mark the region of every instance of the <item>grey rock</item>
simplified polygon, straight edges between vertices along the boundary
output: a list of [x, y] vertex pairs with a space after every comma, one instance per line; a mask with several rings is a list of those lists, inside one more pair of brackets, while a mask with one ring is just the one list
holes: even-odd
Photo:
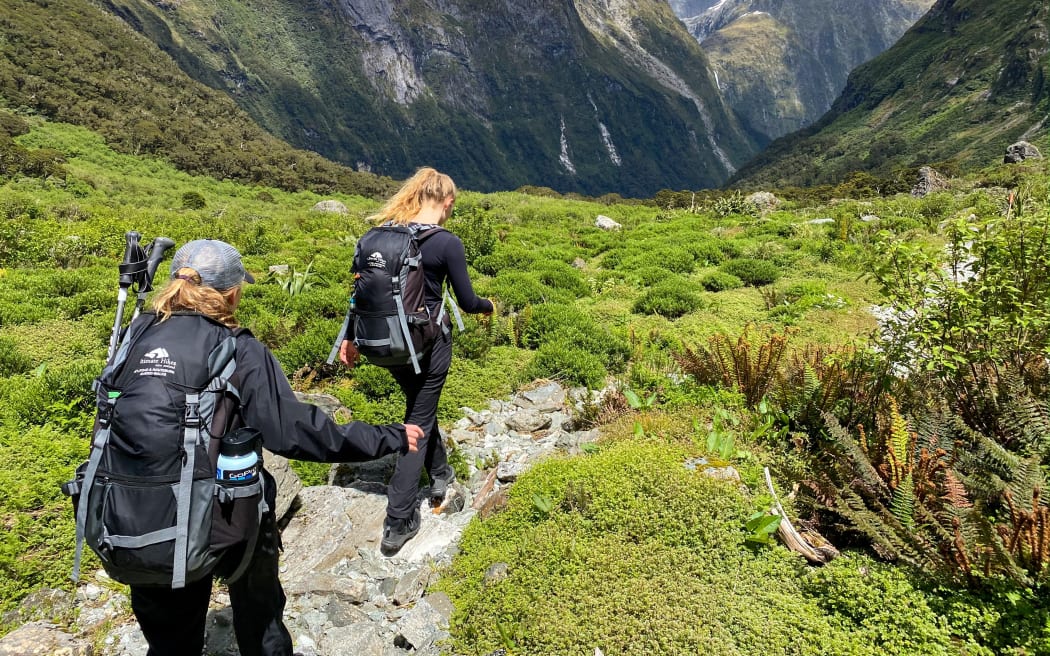
[[336, 200], [328, 199], [316, 203], [311, 209], [312, 211], [342, 214], [348, 214], [349, 212], [348, 208], [341, 202]]
[[486, 584], [494, 583], [506, 579], [509, 575], [509, 564], [502, 562], [497, 562], [488, 567], [484, 575], [484, 580]]
[[521, 410], [507, 418], [506, 423], [507, 427], [513, 430], [523, 433], [530, 433], [545, 429], [551, 426], [552, 421], [549, 415], [540, 413], [534, 410]]
[[394, 603], [399, 606], [405, 606], [413, 602], [418, 599], [422, 591], [426, 586], [430, 578], [429, 570], [425, 570], [421, 568], [413, 568], [400, 577], [397, 581], [391, 596]]
[[439, 641], [448, 637], [447, 626], [447, 619], [425, 599], [421, 599], [405, 616], [397, 625], [398, 634], [408, 645], [417, 650], [421, 650], [434, 644]]
[[278, 521], [281, 521], [293, 506], [299, 493], [304, 488], [300, 478], [291, 467], [288, 459], [268, 451], [264, 450], [264, 461], [266, 470], [271, 473], [276, 482], [276, 502], [275, 513]]
[[1042, 159], [1042, 154], [1036, 146], [1026, 141], [1019, 141], [1009, 146], [1006, 150], [1003, 163], [1018, 163], [1030, 159]]
[[756, 206], [760, 211], [774, 208], [781, 202], [772, 192], [754, 192], [745, 198], [746, 201]]
[[597, 215], [595, 222], [595, 226], [603, 230], [610, 231], [617, 231], [621, 229], [622, 225], [609, 217], [602, 215]]
[[333, 627], [325, 631], [318, 641], [318, 651], [326, 656], [383, 656], [388, 642], [375, 624], [368, 622], [364, 622], [341, 627]]
[[290, 580], [283, 585], [287, 595], [302, 595], [309, 594], [330, 595], [349, 604], [361, 604], [368, 600], [369, 596], [367, 586], [364, 581], [356, 580], [346, 577], [318, 572], [308, 572], [301, 577]]
[[931, 193], [943, 190], [948, 188], [948, 183], [937, 171], [930, 167], [924, 166], [919, 169], [917, 182], [911, 191], [911, 195], [915, 197], [923, 197]]
[[502, 461], [497, 467], [497, 479], [502, 482], [506, 483], [515, 481], [528, 467], [523, 463], [517, 462]]
[[90, 643], [75, 638], [54, 624], [42, 621], [36, 621], [23, 625], [0, 639], [0, 656], [92, 656], [93, 649]]

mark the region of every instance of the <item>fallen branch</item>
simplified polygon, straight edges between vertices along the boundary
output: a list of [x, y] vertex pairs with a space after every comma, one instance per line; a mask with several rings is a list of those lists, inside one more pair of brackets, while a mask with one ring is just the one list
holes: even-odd
[[788, 548], [801, 554], [810, 562], [816, 564], [826, 564], [839, 555], [838, 550], [820, 536], [810, 532], [805, 537], [793, 526], [784, 509], [774, 488], [768, 467], [763, 469], [767, 487], [773, 498], [774, 502], [771, 512], [782, 517], [777, 529], [777, 534]]

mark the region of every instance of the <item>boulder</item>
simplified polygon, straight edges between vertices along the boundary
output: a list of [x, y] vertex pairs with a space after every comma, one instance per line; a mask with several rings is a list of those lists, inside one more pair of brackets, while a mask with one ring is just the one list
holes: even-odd
[[598, 215], [595, 221], [595, 226], [603, 230], [610, 231], [617, 231], [621, 229], [622, 225], [610, 218], [604, 215]]
[[1006, 150], [1003, 163], [1018, 163], [1028, 159], [1042, 159], [1041, 153], [1035, 145], [1025, 141], [1019, 141], [1009, 146]]
[[348, 214], [349, 212], [348, 208], [340, 201], [328, 199], [318, 202], [312, 207], [312, 211], [342, 214]]
[[948, 183], [944, 178], [931, 167], [925, 166], [920, 168], [917, 181], [911, 192], [911, 196], [920, 198], [934, 192], [943, 190], [948, 188]]
[[763, 192], [755, 192], [747, 196], [745, 200], [755, 206], [761, 211], [772, 209], [776, 207], [780, 201], [773, 193], [761, 191]]

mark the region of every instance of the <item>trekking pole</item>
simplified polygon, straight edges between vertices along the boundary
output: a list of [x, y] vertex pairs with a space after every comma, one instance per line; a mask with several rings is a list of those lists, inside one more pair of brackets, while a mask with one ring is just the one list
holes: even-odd
[[118, 301], [115, 319], [108, 347], [107, 362], [111, 360], [115, 352], [122, 324], [124, 308], [128, 294], [128, 290], [136, 281], [135, 266], [140, 259], [142, 251], [139, 241], [142, 235], [136, 231], [129, 231], [125, 233], [126, 245], [121, 265], [119, 266], [120, 274], [119, 278]]
[[146, 296], [153, 288], [153, 281], [159, 264], [163, 259], [167, 250], [173, 246], [175, 242], [171, 238], [161, 237], [156, 237], [147, 248], [145, 252], [148, 258], [142, 280], [138, 281], [137, 298], [132, 320], [138, 317], [144, 304]]

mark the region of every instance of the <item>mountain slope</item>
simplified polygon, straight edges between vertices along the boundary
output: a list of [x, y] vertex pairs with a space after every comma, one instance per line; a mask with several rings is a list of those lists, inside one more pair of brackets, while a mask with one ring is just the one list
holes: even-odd
[[162, 51], [88, 0], [6, 0], [0, 6], [0, 104], [35, 111], [55, 120], [83, 125], [101, 133], [116, 147], [130, 153], [148, 153], [163, 157], [187, 171], [292, 189], [310, 188], [322, 192], [332, 189], [381, 196], [393, 183], [325, 160], [317, 154], [295, 149], [261, 129], [226, 96], [190, 79]]
[[1046, 148], [1050, 135], [1050, 5], [1043, 0], [938, 0], [932, 9], [887, 52], [852, 72], [844, 91], [817, 124], [777, 141], [735, 176], [732, 183], [747, 186], [778, 184], [803, 185], [839, 181], [852, 171], [863, 170], [885, 175], [896, 168], [938, 163], [970, 169], [1001, 160], [1005, 147], [1022, 138]]
[[699, 188], [719, 185], [758, 149], [722, 104], [699, 48], [663, 0], [502, 1], [498, 9], [478, 0], [435, 0], [352, 2], [344, 0], [190, 0], [156, 3], [145, 0], [105, 0], [104, 5], [163, 48], [194, 78], [228, 93], [264, 127], [292, 143], [357, 167], [399, 177], [426, 163], [447, 170], [465, 187], [481, 190], [506, 189], [531, 184], [587, 193], [617, 192], [629, 195], [650, 195], [660, 188]]
[[812, 123], [825, 113], [845, 85], [849, 71], [887, 49], [933, 4], [933, 0], [854, 0], [846, 10], [838, 0], [723, 0], [700, 14], [683, 18], [691, 32], [702, 44], [726, 101], [764, 143]]

